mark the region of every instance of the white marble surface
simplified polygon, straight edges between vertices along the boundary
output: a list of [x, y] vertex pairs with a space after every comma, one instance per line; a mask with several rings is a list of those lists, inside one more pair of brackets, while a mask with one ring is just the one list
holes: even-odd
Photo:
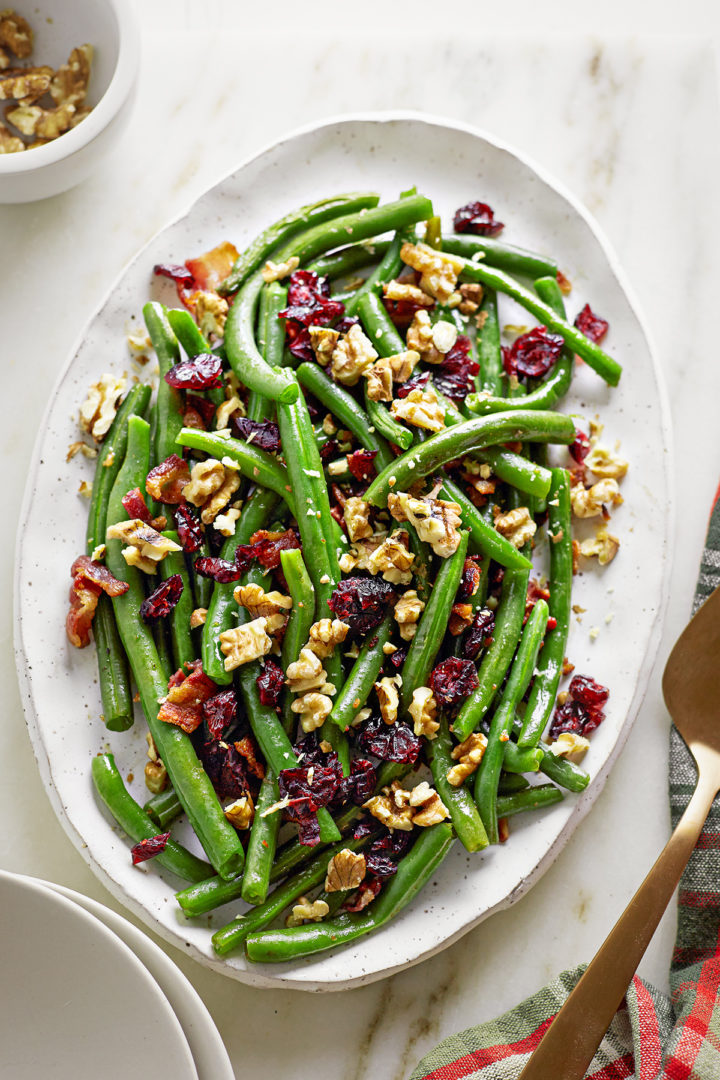
[[[602, 39], [583, 4], [568, 6], [563, 28], [594, 33], [549, 38], [531, 5], [522, 3], [482, 24], [442, 34], [432, 5], [414, 4], [421, 17], [410, 33], [395, 12], [379, 34], [353, 29], [346, 5], [339, 5], [334, 31], [299, 26], [298, 12], [277, 37], [282, 4], [266, 20], [276, 33], [270, 43], [260, 14], [251, 26], [230, 0], [207, 0], [199, 17], [195, 5], [158, 0], [143, 7], [144, 63], [135, 116], [123, 143], [86, 185], [46, 203], [0, 209], [2, 390], [0, 406], [7, 544], [11, 544], [32, 444], [54, 376], [89, 314], [136, 248], [239, 160], [291, 127], [328, 115], [367, 108], [417, 108], [477, 123], [521, 147], [564, 180], [597, 216], [620, 255], [654, 335], [670, 391], [676, 446], [677, 548], [666, 631], [652, 687], [623, 755], [594, 808], [551, 870], [521, 903], [485, 923], [448, 951], [415, 969], [370, 987], [329, 997], [252, 990], [201, 968], [166, 946], [207, 1002], [229, 1047], [239, 1077], [262, 1074], [272, 1078], [310, 1076], [323, 1080], [401, 1080], [437, 1039], [506, 1009], [561, 969], [590, 957], [667, 837], [666, 759], [667, 719], [658, 690], [663, 661], [688, 613], [709, 508], [720, 474], [717, 404], [720, 394], [714, 319], [719, 225], [716, 186], [719, 164], [717, 99], [711, 47], [701, 39]], [[36, 771], [20, 708], [12, 659], [11, 562], [9, 557], [0, 569], [4, 719], [0, 732], [0, 866], [61, 882], [121, 910], [93, 877], [54, 819]], [[673, 934], [673, 915], [667, 916], [641, 967], [642, 974], [664, 987]], [[636, 8], [612, 1], [607, 8], [608, 30], [639, 33], [645, 28]], [[706, 32], [710, 5], [695, 0], [685, 6], [688, 28]], [[661, 31], [670, 6], [662, 0], [654, 26]], [[520, 26], [527, 32], [521, 39], [493, 34]], [[49, 523], [48, 543], [62, 522]], [[219, 14], [224, 29], [210, 29]]]

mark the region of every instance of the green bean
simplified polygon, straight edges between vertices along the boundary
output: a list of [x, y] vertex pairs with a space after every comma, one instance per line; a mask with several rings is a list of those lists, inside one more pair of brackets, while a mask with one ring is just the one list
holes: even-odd
[[[128, 591], [112, 600], [120, 635], [133, 671], [149, 728], [174, 788], [187, 814], [191, 824], [213, 867], [223, 877], [232, 877], [242, 868], [243, 850], [235, 830], [226, 819], [210, 780], [198, 760], [191, 739], [179, 727], [158, 720], [158, 702], [166, 697], [169, 671], [163, 669], [149, 628], [138, 616], [144, 593], [142, 574], [138, 569], [127, 565], [121, 554], [122, 541], [113, 539], [107, 541], [106, 563], [114, 576], [130, 584]], [[121, 497], [129, 490], [143, 484], [149, 461], [149, 425], [141, 418], [131, 417], [128, 423], [128, 442], [125, 460], [110, 493], [107, 518], [110, 524], [126, 519]]]
[[401, 709], [406, 713], [411, 703], [414, 689], [426, 685], [435, 658], [443, 641], [463, 571], [468, 542], [468, 532], [463, 530], [460, 534], [460, 541], [454, 554], [442, 560], [429, 600], [417, 625], [417, 630], [411, 642], [402, 670]]
[[529, 788], [529, 783], [527, 779], [520, 774], [501, 772], [498, 788], [499, 795], [508, 795]]
[[536, 748], [521, 749], [512, 739], [505, 742], [502, 768], [507, 772], [521, 774], [538, 771], [543, 757], [543, 750]]
[[[224, 657], [219, 644], [220, 634], [232, 627], [237, 609], [234, 592], [237, 582], [224, 583], [216, 582], [214, 586], [202, 632], [202, 643], [201, 652], [204, 672], [217, 683], [224, 685], [232, 684], [232, 673], [225, 670]], [[236, 526], [235, 534], [226, 540], [219, 556], [228, 561], [234, 561], [236, 550], [240, 545], [248, 544], [252, 535], [257, 531], [266, 527], [279, 502], [278, 496], [274, 492], [257, 487], [243, 507]]]
[[265, 340], [264, 355], [267, 363], [271, 366], [282, 366], [285, 344], [285, 322], [279, 318], [279, 312], [287, 308], [288, 287], [279, 281], [274, 281], [265, 287], [264, 291], [267, 297], [265, 320]]
[[428, 544], [420, 539], [414, 526], [409, 522], [404, 522], [403, 527], [408, 534], [410, 549], [414, 556], [413, 568], [414, 580], [414, 586], [419, 597], [424, 603], [428, 601], [432, 587], [431, 576], [433, 561], [432, 550]]
[[576, 435], [572, 418], [562, 414], [537, 410], [523, 412], [494, 414], [465, 421], [452, 427], [441, 430], [397, 459], [377, 476], [364, 495], [365, 499], [373, 505], [384, 507], [391, 490], [404, 491], [411, 485], [457, 457], [488, 445], [518, 440], [571, 443]]
[[494, 290], [485, 288], [479, 312], [479, 328], [477, 338], [477, 348], [480, 371], [476, 379], [476, 389], [496, 395], [501, 397], [504, 387], [503, 375], [504, 371], [500, 339], [500, 331], [497, 302], [497, 295]]
[[436, 215], [427, 220], [425, 230], [424, 243], [435, 250], [442, 250], [443, 246], [443, 241], [441, 231], [441, 218]]
[[525, 494], [540, 498], [546, 497], [550, 486], [551, 478], [550, 471], [520, 455], [501, 447], [489, 447], [483, 450], [474, 452], [471, 456], [477, 460], [490, 466], [497, 477]]
[[573, 792], [580, 792], [586, 788], [590, 779], [588, 774], [574, 763], [551, 752], [543, 745], [544, 756], [540, 764], [540, 771], [555, 783]]
[[553, 483], [548, 501], [548, 532], [550, 551], [549, 609], [551, 618], [556, 620], [555, 626], [547, 632], [545, 643], [539, 658], [538, 669], [529, 697], [518, 744], [522, 748], [529, 748], [537, 745], [551, 715], [562, 673], [570, 622], [572, 577], [572, 531], [568, 472], [553, 468]]
[[356, 714], [363, 708], [381, 671], [385, 657], [383, 646], [389, 641], [394, 625], [394, 614], [390, 610], [376, 630], [363, 644], [350, 672], [334, 702], [330, 718], [342, 731], [347, 730]]
[[[191, 585], [192, 583], [196, 606], [208, 609], [210, 606], [214, 583], [211, 578], [207, 578], [193, 572]], [[204, 536], [200, 547], [194, 555], [195, 562], [199, 557], [209, 557], [211, 553], [208, 535]]]
[[552, 307], [535, 296], [521, 285], [501, 271], [466, 260], [461, 276], [474, 281], [478, 281], [510, 296], [551, 330], [563, 337], [568, 347], [577, 354], [611, 386], [618, 384], [622, 371], [621, 365], [601, 349], [578, 329], [556, 314]]
[[395, 459], [385, 439], [375, 431], [369, 431], [367, 414], [348, 391], [332, 381], [317, 364], [305, 362], [299, 365], [296, 374], [303, 387], [311, 392], [337, 419], [343, 427], [348, 429], [366, 450], [375, 451], [377, 455], [375, 461], [380, 470]]
[[280, 798], [277, 779], [273, 771], [269, 768], [261, 785], [247, 849], [241, 891], [242, 900], [254, 906], [265, 901], [268, 892], [270, 872], [274, 859], [281, 816], [277, 813], [272, 813], [263, 817], [263, 811], [277, 803]]
[[[317, 854], [303, 870], [271, 893], [265, 902], [243, 915], [237, 916], [234, 920], [214, 934], [212, 940], [213, 948], [218, 955], [225, 956], [243, 944], [248, 934], [267, 926], [293, 902], [310, 891], [326, 879], [328, 861], [345, 848], [354, 851], [361, 850], [371, 839], [369, 835], [358, 840], [348, 839]], [[196, 912], [187, 908], [189, 889], [178, 894], [177, 898], [186, 914], [192, 915]]]
[[383, 258], [391, 244], [391, 240], [375, 240], [348, 246], [328, 255], [322, 256], [309, 264], [307, 269], [331, 280], [344, 277], [357, 270], [369, 266]]
[[456, 834], [467, 851], [472, 852], [480, 850], [488, 845], [488, 837], [474, 801], [470, 793], [464, 785], [454, 786], [448, 780], [448, 773], [455, 763], [451, 757], [452, 743], [446, 718], [441, 716], [440, 727], [434, 738], [426, 744], [426, 750], [435, 788], [449, 811]]
[[[159, 565], [160, 577], [164, 580], [179, 573], [183, 584], [181, 596], [167, 620], [172, 648], [173, 664], [176, 669], [184, 668], [185, 664], [195, 659], [196, 653], [190, 623], [194, 601], [185, 559], [182, 551], [170, 551]], [[175, 543], [179, 543], [178, 533], [169, 529], [161, 534]]]
[[369, 292], [360, 297], [357, 307], [357, 311], [367, 335], [375, 349], [381, 357], [388, 357], [405, 351], [406, 347], [403, 340], [389, 316], [377, 293]]
[[246, 955], [251, 962], [281, 962], [298, 959], [355, 939], [384, 925], [409, 903], [430, 878], [448, 853], [453, 842], [453, 834], [450, 825], [442, 823], [422, 830], [408, 854], [400, 861], [397, 872], [384, 887], [380, 895], [365, 913], [343, 915], [324, 922], [309, 924], [294, 928], [251, 933], [246, 938]]
[[280, 552], [281, 565], [293, 603], [282, 644], [282, 665], [285, 670], [289, 664], [297, 661], [301, 649], [308, 642], [310, 626], [314, 623], [315, 600], [314, 589], [303, 559], [302, 552], [298, 549], [291, 549]]
[[444, 251], [473, 260], [473, 256], [480, 257], [483, 265], [534, 279], [543, 276], [550, 276], [556, 278], [558, 267], [553, 259], [515, 247], [489, 237], [470, 235], [443, 234], [442, 241]]
[[160, 662], [163, 670], [172, 673], [174, 668], [172, 648], [168, 631], [166, 626], [164, 620], [158, 620], [154, 625], [152, 629], [152, 633]]
[[407, 451], [413, 444], [414, 438], [412, 431], [394, 419], [386, 405], [369, 397], [367, 381], [363, 387], [365, 408], [372, 426], [378, 431], [389, 441]]
[[157, 462], [161, 462], [176, 451], [175, 439], [183, 425], [182, 416], [183, 411], [180, 391], [168, 385], [164, 377], [180, 359], [178, 343], [168, 319], [167, 311], [161, 303], [153, 301], [145, 304], [143, 308], [143, 315], [158, 361], [160, 375], [155, 404], [156, 428], [154, 434], [154, 455]]
[[506, 818], [525, 811], [539, 809], [563, 801], [565, 795], [555, 786], [548, 784], [533, 786], [518, 792], [498, 796], [496, 806], [498, 818]]
[[225, 296], [237, 291], [253, 272], [258, 269], [279, 246], [286, 243], [299, 232], [357, 209], [377, 205], [380, 197], [372, 193], [352, 193], [329, 197], [290, 212], [258, 236], [237, 259], [228, 276], [220, 286], [218, 291]]
[[496, 613], [493, 641], [485, 653], [478, 671], [479, 685], [465, 701], [453, 725], [454, 734], [459, 741], [464, 741], [479, 724], [491, 703], [510, 665], [523, 624], [529, 576], [528, 570], [507, 570], [504, 575], [500, 600]]
[[475, 787], [475, 799], [491, 843], [498, 843], [498, 831], [496, 802], [499, 777], [503, 762], [505, 744], [508, 740], [515, 720], [515, 711], [532, 676], [548, 618], [548, 608], [543, 600], [538, 600], [529, 615], [521, 636], [515, 660], [499, 703], [491, 721], [486, 750], [476, 774]]
[[[158, 836], [157, 827], [126, 789], [112, 754], [99, 754], [92, 759], [92, 775], [96, 791], [116, 821], [132, 840], [138, 842]], [[211, 875], [213, 870], [209, 864], [199, 859], [176, 841], [168, 839], [165, 848], [154, 857], [159, 864], [185, 880], [197, 882]]]
[[169, 787], [153, 796], [142, 806], [145, 812], [158, 827], [164, 829], [182, 813], [182, 806], [173, 788]]
[[471, 548], [505, 567], [521, 569], [531, 569], [532, 563], [514, 545], [498, 532], [490, 522], [486, 521], [466, 494], [453, 481], [445, 480], [439, 492], [440, 497], [456, 503], [460, 506], [463, 527], [469, 530]]
[[223, 436], [216, 432], [206, 432], [191, 428], [182, 428], [177, 437], [177, 442], [181, 445], [202, 451], [221, 460], [224, 456], [236, 463], [240, 472], [258, 486], [268, 488], [283, 498], [295, 517], [295, 501], [289, 481], [286, 468], [272, 455], [248, 442]]

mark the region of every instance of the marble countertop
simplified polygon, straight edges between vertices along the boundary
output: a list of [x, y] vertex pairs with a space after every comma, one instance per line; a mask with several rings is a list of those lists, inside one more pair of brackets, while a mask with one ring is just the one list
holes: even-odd
[[[712, 45], [698, 38], [601, 38], [580, 33], [549, 37], [529, 12], [523, 38], [494, 33], [513, 29], [506, 14], [495, 25], [431, 34], [429, 22], [408, 32], [394, 15], [381, 36], [351, 29], [342, 5], [335, 28], [282, 23], [270, 42], [260, 19], [242, 22], [229, 2], [206, 0], [200, 26], [189, 3], [143, 5], [144, 61], [133, 122], [120, 145], [85, 185], [44, 203], [0, 208], [3, 316], [0, 333], [3, 379], [0, 407], [6, 532], [11, 543], [33, 442], [55, 376], [90, 313], [137, 248], [240, 160], [286, 131], [324, 116], [371, 109], [414, 108], [478, 124], [521, 148], [565, 182], [598, 218], [620, 256], [654, 337], [669, 391], [675, 436], [676, 550], [666, 628], [649, 691], [624, 751], [601, 795], [552, 868], [520, 903], [481, 925], [454, 946], [424, 964], [369, 987], [328, 996], [254, 990], [214, 974], [163, 944], [200, 992], [219, 1026], [239, 1076], [312, 1076], [318, 1080], [403, 1080], [423, 1053], [442, 1037], [504, 1011], [562, 969], [590, 958], [666, 840], [670, 828], [666, 789], [668, 721], [658, 683], [666, 655], [687, 619], [710, 505], [720, 476], [717, 412], [720, 378], [713, 332], [715, 255], [720, 248], [718, 108]], [[22, 715], [12, 656], [12, 560], [0, 566], [3, 718], [0, 734], [0, 866], [56, 881], [123, 911], [93, 876], [57, 823], [39, 780]], [[674, 928], [670, 911], [640, 967], [641, 974], [665, 988]], [[620, 3], [609, 3], [611, 30], [620, 30]], [[638, 34], [644, 27], [630, 12], [627, 29]], [[211, 30], [215, 15], [225, 19], [223, 34]], [[575, 14], [565, 29], [586, 30]], [[690, 3], [692, 17], [710, 6]], [[212, 54], [211, 66], [197, 59]]]

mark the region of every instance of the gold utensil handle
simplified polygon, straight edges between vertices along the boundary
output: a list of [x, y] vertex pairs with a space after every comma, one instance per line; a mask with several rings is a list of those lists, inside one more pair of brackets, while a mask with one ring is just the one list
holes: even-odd
[[715, 795], [720, 789], [720, 755], [703, 746], [692, 748], [699, 766], [698, 784], [690, 802], [664, 850], [563, 1006], [520, 1076], [520, 1080], [582, 1080], [622, 1000], [640, 961], [674, 892], [703, 827]]

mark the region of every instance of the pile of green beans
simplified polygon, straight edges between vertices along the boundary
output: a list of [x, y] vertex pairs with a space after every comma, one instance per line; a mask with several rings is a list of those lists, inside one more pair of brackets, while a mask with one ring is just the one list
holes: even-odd
[[[573, 565], [570, 475], [558, 462], [577, 436], [573, 419], [558, 409], [571, 385], [575, 353], [614, 387], [621, 365], [568, 321], [554, 260], [492, 238], [445, 233], [430, 200], [412, 188], [385, 205], [373, 191], [333, 196], [289, 212], [247, 246], [215, 291], [231, 300], [222, 335], [203, 333], [190, 310], [148, 301], [142, 311], [161, 374], [156, 393], [140, 382], [128, 391], [98, 452], [85, 549], [102, 561], [127, 591], [99, 597], [94, 619], [103, 720], [114, 741], [112, 754], [101, 744], [90, 769], [99, 800], [132, 841], [150, 840], [187, 817], [208, 861], [171, 838], [154, 858], [167, 872], [187, 883], [175, 896], [185, 918], [198, 918], [228, 904], [246, 905], [214, 918], [213, 948], [221, 958], [242, 947], [251, 962], [295, 961], [379, 930], [413, 899], [447, 855], [455, 839], [472, 854], [500, 841], [502, 819], [550, 807], [588, 784], [589, 774], [551, 747], [548, 737], [568, 646]], [[231, 526], [216, 529], [189, 488], [167, 504], [149, 498], [147, 473], [175, 455], [192, 467], [210, 459], [240, 478]], [[566, 343], [545, 377], [511, 385], [504, 368], [500, 313], [507, 295]], [[273, 632], [272, 652], [232, 662], [221, 647], [221, 634], [250, 632], [263, 616], [245, 606], [252, 587], [282, 593], [284, 625]], [[459, 292], [401, 310], [383, 299], [391, 281], [432, 290], [432, 279], [404, 272], [421, 226], [425, 254], [453, 271]], [[134, 721], [133, 701], [139, 701], [149, 729], [153, 794], [141, 808], [120, 777], [121, 735]], [[129, 519], [123, 499], [136, 489], [145, 500], [150, 524], [171, 546], [154, 573], [106, 530]], [[399, 420], [399, 383], [376, 395], [366, 375], [403, 353], [440, 420], [425, 428], [415, 414]], [[535, 542], [504, 535], [495, 516], [518, 509], [549, 535], [549, 599], [528, 599]], [[442, 332], [465, 335], [464, 350], [477, 365], [458, 403], [442, 394]], [[315, 774], [334, 773], [335, 795], [317, 795], [315, 843], [294, 836], [295, 809], [307, 796], [288, 796], [291, 771], [315, 794]], [[204, 688], [188, 729], [159, 718], [167, 697], [191, 672]], [[194, 388], [195, 401], [165, 377], [181, 362], [192, 367], [200, 356], [222, 366], [220, 382]], [[332, 289], [359, 330], [328, 327], [331, 353], [321, 353], [314, 334]], [[362, 864], [361, 907], [345, 884], [333, 892], [328, 867], [348, 859]], [[408, 325], [424, 307], [437, 348], [411, 355]], [[146, 619], [149, 596], [171, 578], [180, 595], [170, 610]], [[294, 269], [305, 272], [311, 317], [293, 327]], [[319, 920], [279, 928], [275, 921], [314, 896], [322, 910]], [[433, 802], [417, 805], [403, 786], [414, 767], [424, 769]], [[218, 694], [235, 706], [228, 728], [219, 734], [204, 701]], [[364, 344], [356, 372], [335, 366], [336, 350], [347, 351], [359, 331]], [[410, 831], [410, 843], [387, 869], [388, 826]], [[282, 549], [269, 565], [255, 560], [256, 545], [282, 535]], [[246, 829], [232, 823], [239, 808], [227, 794], [230, 773], [243, 792]], [[477, 647], [468, 628], [494, 610], [493, 632]], [[208, 749], [234, 765], [228, 774], [204, 768]], [[398, 510], [400, 493], [420, 501], [429, 516]], [[255, 444], [255, 434], [275, 430], [279, 452]], [[187, 538], [187, 514], [194, 515], [200, 535]], [[216, 418], [231, 398], [235, 422]], [[479, 466], [488, 489], [472, 486]], [[274, 676], [277, 690], [267, 698], [267, 677]], [[297, 671], [314, 670], [310, 686]]]

